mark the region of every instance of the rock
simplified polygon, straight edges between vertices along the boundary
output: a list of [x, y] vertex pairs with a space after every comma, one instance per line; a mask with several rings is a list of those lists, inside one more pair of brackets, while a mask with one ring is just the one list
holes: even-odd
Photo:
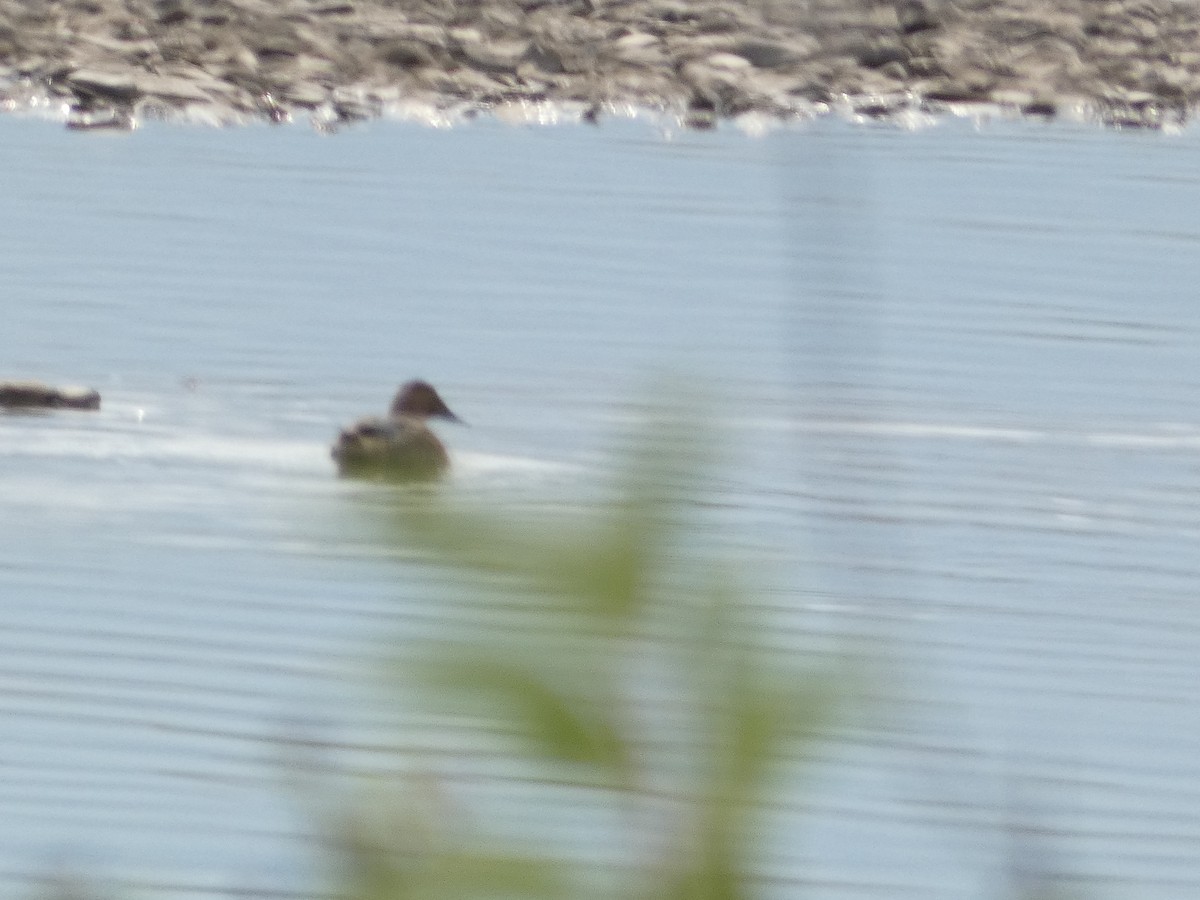
[[722, 52], [707, 56], [704, 60], [704, 64], [711, 68], [729, 71], [743, 71], [751, 68], [752, 64], [742, 56], [735, 54]]
[[185, 23], [192, 18], [192, 11], [189, 3], [184, 0], [157, 0], [155, 7], [157, 20], [160, 25], [169, 26]]
[[384, 62], [390, 65], [405, 69], [411, 69], [428, 67], [434, 65], [434, 55], [426, 44], [418, 40], [401, 38], [385, 42], [378, 45], [376, 51], [379, 58]]
[[330, 16], [351, 15], [356, 12], [356, 8], [353, 3], [342, 0], [325, 0], [325, 2], [312, 3], [309, 7], [309, 12], [316, 16]]
[[[680, 72], [691, 91], [688, 106], [690, 119], [696, 127], [710, 127], [707, 120], [725, 117], [743, 110], [745, 105], [743, 98], [742, 71], [711, 64], [712, 56], [707, 60], [687, 63]], [[749, 63], [742, 58], [727, 54], [716, 54], [718, 63], [724, 62], [721, 56], [728, 56], [739, 61], [743, 70], [750, 69]]]
[[668, 57], [659, 38], [643, 32], [633, 32], [615, 41], [612, 48], [614, 57], [624, 63], [646, 69], [667, 64]]
[[304, 49], [294, 35], [278, 32], [271, 34], [262, 34], [253, 36], [248, 42], [248, 46], [260, 61], [283, 57], [291, 58], [300, 56]]
[[862, 65], [868, 68], [877, 69], [894, 62], [902, 63], [908, 59], [910, 55], [897, 38], [887, 37], [871, 41], [865, 44], [856, 55]]
[[924, 87], [920, 93], [925, 98], [932, 101], [944, 103], [970, 103], [983, 102], [991, 99], [989, 88], [983, 84], [973, 84], [958, 82], [951, 79], [939, 79]]
[[502, 41], [504, 42], [475, 40], [470, 37], [464, 38], [456, 36], [459, 45], [455, 48], [455, 55], [460, 59], [470, 64], [472, 68], [485, 73], [513, 73], [529, 51], [531, 43], [526, 40]]
[[896, 9], [900, 29], [905, 34], [910, 34], [935, 28], [937, 24], [936, 18], [924, 0], [904, 0]]
[[555, 48], [546, 46], [534, 41], [527, 54], [527, 62], [535, 66], [543, 72], [549, 74], [562, 74], [568, 71], [579, 71], [575, 68], [568, 69], [564, 59]]
[[1020, 108], [1023, 114], [1036, 117], [1051, 118], [1057, 114], [1058, 109], [1058, 105], [1055, 101], [1046, 99], [1034, 99], [1027, 103], [1021, 105]]
[[729, 51], [744, 58], [757, 68], [770, 69], [792, 65], [817, 48], [816, 41], [812, 42], [812, 47], [801, 47], [794, 43], [788, 44], [770, 40], [752, 39], [735, 43]]
[[694, 22], [696, 17], [692, 4], [678, 0], [662, 0], [649, 5], [649, 14], [665, 22], [676, 24]]
[[135, 83], [139, 93], [184, 103], [193, 102], [209, 102], [213, 97], [195, 80], [183, 77], [146, 73], [136, 76]]
[[320, 85], [312, 82], [301, 82], [284, 87], [283, 99], [300, 107], [313, 108], [320, 106], [328, 99], [328, 91]]
[[66, 127], [71, 130], [86, 131], [98, 130], [103, 131], [132, 131], [136, 124], [131, 112], [127, 109], [108, 106], [95, 107], [76, 104], [71, 106], [66, 121]]
[[942, 66], [933, 57], [927, 56], [914, 56], [906, 61], [904, 68], [912, 75], [920, 77], [933, 77], [943, 74]]
[[121, 103], [129, 103], [140, 94], [132, 74], [128, 72], [104, 71], [93, 69], [77, 69], [66, 76], [65, 82], [79, 95]]
[[108, 37], [104, 35], [80, 35], [81, 40], [114, 56], [140, 62], [159, 57], [159, 47], [155, 41], [148, 39], [140, 39], [128, 40]]

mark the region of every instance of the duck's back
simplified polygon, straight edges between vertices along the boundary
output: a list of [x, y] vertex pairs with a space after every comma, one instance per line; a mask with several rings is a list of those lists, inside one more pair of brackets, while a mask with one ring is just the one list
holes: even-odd
[[449, 467], [449, 460], [445, 448], [435, 434], [420, 420], [404, 416], [386, 417], [371, 417], [360, 420], [342, 432], [332, 450], [332, 455], [343, 474], [364, 474], [384, 476], [394, 480], [413, 481], [435, 479]]

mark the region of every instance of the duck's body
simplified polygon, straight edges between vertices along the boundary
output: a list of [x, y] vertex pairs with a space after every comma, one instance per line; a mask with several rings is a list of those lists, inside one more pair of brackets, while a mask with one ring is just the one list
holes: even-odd
[[402, 480], [432, 480], [441, 476], [449, 467], [449, 458], [444, 446], [435, 434], [420, 420], [408, 417], [368, 417], [359, 420], [342, 431], [332, 450], [340, 472], [351, 475], [383, 475]]
[[400, 481], [425, 481], [437, 479], [449, 469], [450, 461], [444, 446], [426, 424], [427, 418], [438, 417], [457, 422], [461, 421], [448, 408], [434, 389], [424, 381], [412, 381], [400, 387], [387, 417], [374, 416], [361, 419], [342, 431], [332, 449], [332, 455], [343, 475], [372, 475]]

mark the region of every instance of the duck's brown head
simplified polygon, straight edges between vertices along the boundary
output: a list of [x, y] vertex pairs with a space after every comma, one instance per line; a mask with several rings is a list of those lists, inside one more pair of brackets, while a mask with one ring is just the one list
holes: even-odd
[[391, 416], [406, 416], [419, 419], [435, 417], [461, 423], [460, 419], [451, 411], [433, 387], [425, 381], [413, 380], [401, 386], [390, 409]]

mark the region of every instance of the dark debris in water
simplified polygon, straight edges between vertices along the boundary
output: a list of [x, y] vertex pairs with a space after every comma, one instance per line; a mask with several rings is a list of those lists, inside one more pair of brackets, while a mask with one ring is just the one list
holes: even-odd
[[56, 387], [35, 381], [0, 381], [0, 409], [10, 410], [64, 409], [99, 410], [101, 403], [101, 398], [98, 392], [90, 388], [75, 386]]

